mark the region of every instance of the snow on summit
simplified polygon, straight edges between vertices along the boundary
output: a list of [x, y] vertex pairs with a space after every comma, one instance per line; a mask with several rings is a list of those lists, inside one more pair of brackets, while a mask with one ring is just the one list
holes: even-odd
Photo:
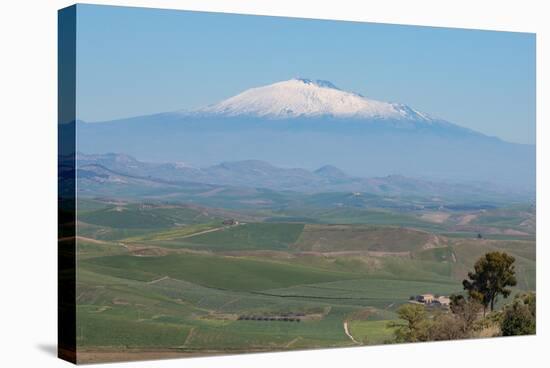
[[338, 88], [330, 82], [321, 80], [299, 79], [292, 79], [260, 87], [248, 89], [241, 93], [215, 104], [196, 110], [196, 113], [232, 116], [251, 116], [273, 118], [281, 118], [327, 116], [357, 118], [404, 120], [412, 120], [429, 122], [433, 120], [427, 115], [402, 104], [384, 102], [366, 98], [356, 93], [344, 91]]

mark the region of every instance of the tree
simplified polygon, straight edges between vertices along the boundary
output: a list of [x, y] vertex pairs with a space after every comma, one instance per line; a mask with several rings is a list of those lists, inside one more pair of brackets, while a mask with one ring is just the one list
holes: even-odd
[[515, 298], [511, 305], [508, 305], [504, 310], [501, 325], [502, 336], [526, 335], [536, 334], [536, 298], [534, 293], [526, 293], [528, 294], [519, 295]]
[[506, 288], [508, 286], [514, 286], [518, 283], [515, 277], [515, 265], [514, 267], [515, 258], [503, 252], [490, 252], [486, 254], [477, 261], [474, 266], [474, 272], [469, 272], [468, 275], [469, 280], [463, 280], [463, 288], [467, 290], [471, 298], [479, 300], [483, 306], [484, 316], [488, 305], [493, 312], [494, 306], [499, 294], [506, 298], [510, 295], [511, 290]]
[[480, 312], [483, 307], [477, 299], [473, 298], [466, 298], [462, 295], [451, 295], [450, 297], [451, 301], [450, 305], [450, 309], [453, 314], [457, 319], [461, 326], [461, 330], [464, 334], [468, 334], [471, 332]]
[[463, 324], [459, 317], [453, 314], [449, 313], [437, 313], [434, 317], [432, 322], [429, 327], [429, 337], [431, 341], [436, 341], [453, 340], [462, 339], [468, 337], [468, 333], [463, 330]]
[[397, 322], [389, 322], [387, 327], [395, 328], [394, 333], [396, 342], [408, 342], [429, 341], [430, 322], [426, 317], [425, 307], [422, 305], [409, 303], [401, 306], [397, 311], [399, 318], [405, 321], [405, 324]]

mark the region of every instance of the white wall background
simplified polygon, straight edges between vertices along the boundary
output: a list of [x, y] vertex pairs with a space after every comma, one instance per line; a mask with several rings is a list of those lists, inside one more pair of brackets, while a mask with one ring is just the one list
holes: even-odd
[[[55, 357], [57, 331], [56, 326], [56, 120], [57, 78], [56, 74], [57, 10], [73, 3], [60, 0], [6, 0], [0, 3], [0, 275], [0, 367], [56, 367], [69, 365]], [[550, 147], [543, 142], [549, 142], [550, 94], [549, 90], [550, 40], [549, 11], [542, 0], [501, 1], [449, 0], [308, 1], [304, 0], [213, 0], [101, 1], [97, 4], [128, 5], [332, 19], [533, 32], [537, 32], [537, 76], [538, 220], [539, 230], [537, 239], [538, 333], [536, 337], [509, 338], [421, 344], [262, 354], [118, 364], [139, 367], [262, 367], [348, 367], [425, 366], [426, 359], [445, 367], [502, 367], [543, 366], [548, 363], [550, 340], [548, 289], [550, 280], [549, 261], [550, 232], [548, 228], [550, 178], [547, 170]]]

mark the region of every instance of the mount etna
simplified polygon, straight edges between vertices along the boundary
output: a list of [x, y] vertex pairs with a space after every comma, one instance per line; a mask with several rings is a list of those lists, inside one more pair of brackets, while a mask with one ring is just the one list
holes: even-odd
[[488, 182], [517, 189], [533, 188], [535, 177], [535, 146], [511, 143], [470, 130], [402, 104], [376, 101], [355, 93], [344, 91], [326, 81], [303, 79], [292, 79], [257, 88], [253, 88], [215, 104], [194, 110], [184, 110], [96, 123], [77, 122], [77, 133], [80, 151], [90, 153], [123, 152], [145, 161], [187, 161], [199, 166], [213, 165], [223, 161], [261, 160], [282, 167], [300, 167], [313, 170], [325, 165], [332, 165], [353, 176], [368, 177], [394, 175], [459, 182]]

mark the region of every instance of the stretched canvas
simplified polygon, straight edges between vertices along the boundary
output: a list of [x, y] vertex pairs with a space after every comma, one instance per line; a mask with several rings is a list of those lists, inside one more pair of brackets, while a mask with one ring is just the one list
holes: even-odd
[[92, 5], [74, 5], [59, 12], [59, 357], [81, 363], [343, 347], [534, 334], [535, 330], [535, 34]]

